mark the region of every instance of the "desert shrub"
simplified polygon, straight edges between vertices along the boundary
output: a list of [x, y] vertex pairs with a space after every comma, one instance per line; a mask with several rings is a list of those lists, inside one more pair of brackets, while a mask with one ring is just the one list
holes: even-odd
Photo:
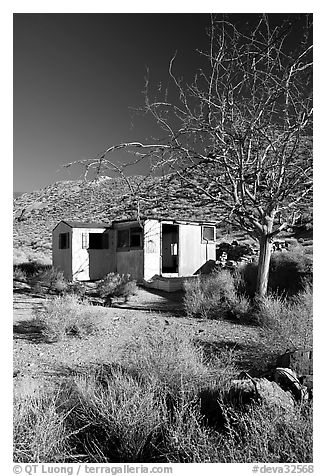
[[289, 463], [312, 463], [313, 444], [312, 407], [308, 404], [297, 408], [295, 415], [285, 415], [283, 409], [272, 408], [262, 405], [252, 406], [247, 412], [235, 411], [229, 408], [227, 412], [236, 424], [231, 426], [229, 433], [220, 437], [216, 443], [217, 460], [222, 463], [231, 462], [243, 463], [248, 462]]
[[87, 293], [87, 289], [85, 285], [82, 283], [78, 281], [74, 281], [74, 282], [68, 284], [66, 291], [67, 294], [72, 294], [78, 296], [79, 298], [83, 298], [85, 297]]
[[101, 326], [101, 310], [90, 305], [81, 303], [78, 297], [73, 295], [67, 295], [63, 297], [58, 297], [48, 301], [45, 311], [41, 312], [39, 316], [40, 323], [44, 326], [43, 333], [50, 341], [57, 341], [62, 339], [66, 336], [84, 337], [90, 334], [98, 332]]
[[101, 297], [109, 302], [114, 297], [123, 297], [126, 301], [133, 295], [137, 294], [137, 290], [136, 281], [132, 280], [130, 274], [125, 274], [109, 273], [103, 280], [99, 281], [97, 287], [97, 291]]
[[[216, 360], [206, 358], [187, 332], [172, 324], [155, 325], [148, 318], [141, 322], [135, 319], [130, 324], [126, 338], [116, 344], [105, 364], [76, 370], [74, 375], [61, 382], [56, 391], [52, 389], [36, 392], [31, 396], [18, 396], [15, 402], [15, 462], [83, 462], [98, 463], [131, 462], [162, 463], [169, 462], [202, 463], [285, 462], [306, 463], [312, 460], [312, 413], [310, 407], [297, 409], [294, 415], [285, 415], [281, 411], [256, 404], [245, 412], [234, 408], [223, 396], [231, 378], [235, 377], [236, 369], [232, 355], [219, 354]], [[211, 396], [219, 396], [226, 426], [218, 427], [205, 418], [201, 396], [207, 387], [211, 390]]]
[[138, 325], [132, 328], [132, 332], [129, 338], [124, 344], [119, 355], [119, 362], [132, 373], [138, 375], [173, 393], [179, 391], [181, 387], [186, 391], [193, 393], [203, 386], [216, 381], [224, 371], [224, 367], [227, 360], [215, 361], [214, 365], [208, 366], [202, 348], [194, 344], [190, 336], [178, 326], [172, 324], [160, 327], [147, 322]]
[[206, 276], [201, 276], [196, 280], [187, 281], [185, 284], [185, 291], [184, 304], [188, 316], [212, 319], [222, 319], [229, 318], [244, 319], [249, 309], [249, 302], [244, 296], [240, 296], [237, 289], [238, 285], [237, 277], [228, 270], [221, 270], [212, 273]]
[[68, 288], [68, 284], [64, 276], [63, 272], [51, 267], [52, 268], [47, 268], [43, 271], [40, 272], [31, 278], [29, 281], [32, 286], [32, 289], [36, 292], [44, 292], [57, 293], [61, 294], [65, 292]]
[[225, 426], [218, 428], [207, 423], [202, 413], [200, 397], [187, 394], [181, 389], [172, 395], [163, 387], [158, 387], [152, 382], [142, 381], [118, 368], [109, 373], [86, 372], [63, 383], [54, 396], [38, 393], [23, 404], [16, 404], [16, 417], [14, 422], [15, 462], [84, 462], [99, 463], [128, 462], [223, 463], [308, 463], [312, 461], [312, 409], [309, 403], [297, 408], [294, 414], [285, 415], [281, 409], [255, 404], [243, 411], [235, 408], [225, 400], [220, 400]]
[[274, 295], [269, 295], [259, 300], [257, 309], [254, 317], [256, 321], [264, 330], [263, 334], [270, 343], [270, 348], [277, 348], [281, 351], [292, 350], [299, 348], [312, 348], [313, 322], [313, 300], [312, 291], [310, 286], [306, 286], [306, 288], [297, 295], [289, 299]]
[[50, 269], [50, 266], [46, 265], [43, 264], [37, 261], [28, 261], [18, 264], [14, 264], [14, 274], [16, 274], [20, 272], [24, 274], [28, 280], [29, 279], [32, 278]]
[[13, 273], [13, 279], [16, 280], [23, 282], [27, 282], [27, 273], [19, 266], [14, 266]]
[[219, 461], [218, 451], [215, 445], [218, 440], [218, 434], [206, 425], [204, 418], [201, 412], [200, 400], [196, 398], [189, 399], [182, 398], [175, 403], [174, 414], [174, 418], [167, 422], [164, 429], [165, 440], [164, 455], [165, 460], [174, 463], [194, 463], [215, 462]]
[[227, 431], [216, 431], [205, 424], [197, 402], [188, 402], [183, 407], [176, 420], [168, 425], [166, 446], [169, 452], [169, 461], [173, 462], [196, 463], [200, 462], [219, 463], [252, 463], [256, 462], [281, 463], [307, 463], [312, 462], [312, 410], [310, 406], [306, 411], [298, 409], [295, 416], [285, 418], [284, 412], [276, 408], [272, 409], [261, 405], [252, 406], [245, 412], [237, 410], [226, 404], [222, 404]]
[[[293, 295], [304, 289], [307, 282], [312, 282], [312, 257], [305, 253], [303, 247], [297, 246], [290, 251], [282, 252], [276, 252], [272, 254], [270, 264], [268, 288], [269, 292], [277, 293], [280, 295], [285, 294], [289, 296]], [[258, 267], [257, 262], [253, 262], [241, 267], [241, 271], [243, 279], [243, 291], [249, 296], [253, 297], [256, 289], [257, 275], [257, 271]]]
[[310, 257], [305, 254], [302, 247], [298, 247], [288, 252], [280, 252], [272, 254], [269, 277], [269, 288], [272, 292], [276, 292], [280, 294], [285, 293], [289, 295], [295, 294], [304, 288], [306, 281], [312, 282], [312, 261]]
[[34, 393], [22, 395], [15, 394], [13, 402], [14, 415], [13, 426], [14, 430], [13, 437], [13, 460], [17, 463], [28, 463], [32, 462], [53, 463], [63, 461], [68, 453], [68, 439], [65, 424], [66, 415], [57, 411], [57, 395], [40, 390]]
[[73, 379], [68, 386], [69, 397], [66, 401], [66, 410], [69, 414], [69, 421], [74, 435], [71, 439], [71, 445], [76, 448], [79, 454], [85, 455], [83, 459], [89, 462], [135, 462], [154, 461], [158, 456], [162, 425], [166, 419], [166, 408], [164, 402], [163, 394], [157, 389], [148, 384], [144, 385], [136, 379], [116, 368], [110, 375], [102, 375], [100, 379], [97, 374], [87, 374]]

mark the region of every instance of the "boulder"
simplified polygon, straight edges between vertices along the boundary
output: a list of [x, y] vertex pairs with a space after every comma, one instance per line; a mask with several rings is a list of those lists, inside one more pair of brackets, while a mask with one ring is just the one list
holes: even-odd
[[296, 374], [296, 372], [289, 368], [276, 368], [274, 374], [274, 381], [285, 391], [290, 391], [295, 399], [296, 401], [300, 402], [308, 399], [308, 390], [306, 386], [302, 385]]
[[291, 393], [282, 389], [276, 382], [270, 381], [265, 378], [248, 378], [246, 379], [232, 380], [230, 388], [227, 397], [229, 401], [234, 403], [235, 405], [244, 406], [254, 402], [262, 402], [269, 406], [281, 408], [289, 412], [293, 412], [295, 401]]

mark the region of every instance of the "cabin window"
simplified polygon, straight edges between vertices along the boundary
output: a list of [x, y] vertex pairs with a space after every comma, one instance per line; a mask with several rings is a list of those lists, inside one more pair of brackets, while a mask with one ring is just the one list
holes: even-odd
[[59, 249], [68, 249], [69, 247], [69, 232], [67, 233], [60, 233], [59, 236]]
[[88, 249], [108, 249], [109, 245], [108, 238], [108, 234], [98, 233], [89, 233], [89, 242]]
[[117, 237], [117, 248], [123, 249], [125, 248], [129, 248], [130, 244], [130, 242], [129, 229], [125, 229], [121, 230], [118, 230]]
[[215, 227], [213, 226], [203, 226], [202, 229], [202, 241], [209, 242], [214, 242], [215, 240]]
[[139, 227], [135, 228], [131, 228], [130, 231], [130, 247], [133, 248], [138, 248], [142, 247], [142, 229]]

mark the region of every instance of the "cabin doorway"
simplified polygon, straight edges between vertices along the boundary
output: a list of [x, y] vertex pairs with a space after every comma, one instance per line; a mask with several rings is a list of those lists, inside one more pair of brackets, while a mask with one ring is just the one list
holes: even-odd
[[179, 226], [171, 224], [164, 224], [163, 222], [162, 227], [162, 273], [173, 274], [177, 274], [179, 266]]

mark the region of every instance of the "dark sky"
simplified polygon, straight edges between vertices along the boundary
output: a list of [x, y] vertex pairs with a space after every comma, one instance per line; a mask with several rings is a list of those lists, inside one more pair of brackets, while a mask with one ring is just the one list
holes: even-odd
[[167, 83], [169, 61], [177, 49], [176, 72], [185, 75], [192, 70], [197, 57], [193, 53], [196, 48], [205, 48], [207, 39], [205, 29], [211, 20], [208, 14], [31, 14], [14, 14], [14, 191], [29, 191], [38, 189], [59, 180], [76, 178], [81, 170], [70, 173], [66, 170], [57, 172], [61, 165], [71, 161], [94, 156], [107, 146], [127, 140], [144, 139], [151, 135], [151, 125], [145, 118], [138, 116], [133, 119], [132, 108], [143, 105], [142, 93], [147, 66], [149, 67], [152, 84]]
[[[168, 66], [176, 50], [175, 74], [190, 79], [202, 59], [195, 49], [207, 50], [208, 44], [206, 29], [210, 23], [210, 15], [202, 13], [162, 14], [117, 14], [111, 13], [89, 14], [61, 14], [19, 13], [14, 16], [14, 192], [37, 190], [56, 181], [74, 179], [80, 176], [82, 169], [59, 170], [61, 165], [81, 159], [94, 157], [108, 146], [125, 141], [149, 139], [154, 133], [152, 120], [139, 115], [133, 117], [133, 109], [144, 104], [143, 92], [147, 67], [149, 68], [150, 84], [155, 88], [161, 81], [164, 86], [169, 84]], [[233, 14], [232, 19], [238, 23], [250, 21], [258, 15], [242, 14]], [[277, 23], [283, 20], [285, 14], [272, 14], [273, 22]]]

